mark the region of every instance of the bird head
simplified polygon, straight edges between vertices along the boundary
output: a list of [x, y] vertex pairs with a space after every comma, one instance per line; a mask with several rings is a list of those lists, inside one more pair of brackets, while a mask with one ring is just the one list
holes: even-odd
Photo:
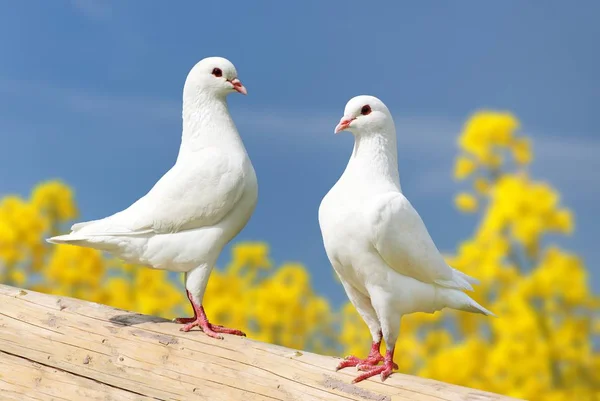
[[247, 91], [246, 89], [238, 78], [235, 66], [227, 59], [220, 57], [209, 57], [200, 61], [192, 68], [187, 77], [185, 85], [186, 89], [191, 88], [216, 95], [220, 97], [224, 97], [231, 93], [236, 92], [246, 95]]
[[345, 130], [351, 131], [354, 135], [358, 135], [371, 132], [383, 132], [393, 126], [393, 119], [386, 105], [380, 100], [374, 96], [362, 95], [350, 99], [346, 105], [343, 116], [338, 124], [335, 128], [334, 133], [338, 133]]

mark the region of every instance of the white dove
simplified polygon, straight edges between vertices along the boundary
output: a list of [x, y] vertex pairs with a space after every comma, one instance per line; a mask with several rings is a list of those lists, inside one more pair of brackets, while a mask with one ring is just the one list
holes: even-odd
[[243, 229], [255, 209], [258, 191], [256, 174], [228, 110], [226, 98], [232, 92], [247, 93], [239, 79], [234, 65], [225, 58], [211, 57], [200, 61], [189, 72], [183, 89], [183, 128], [181, 146], [175, 164], [154, 186], [146, 195], [124, 210], [106, 218], [72, 225], [71, 234], [58, 236], [48, 239], [50, 243], [63, 243], [93, 248], [110, 252], [127, 261], [155, 268], [185, 273], [187, 294], [194, 311], [194, 317], [174, 319], [179, 323], [186, 324], [180, 329], [186, 332], [197, 326], [208, 335], [215, 338], [222, 338], [219, 333], [246, 335], [242, 332], [209, 323], [202, 305], [203, 296], [211, 272], [223, 247]]
[[[367, 325], [373, 338], [372, 348], [366, 360], [348, 355], [336, 369], [354, 366], [364, 372], [352, 382], [359, 382], [380, 373], [383, 382], [398, 367], [393, 361], [394, 347], [399, 333], [401, 316], [416, 312], [433, 313], [446, 307], [488, 315], [493, 315], [463, 292], [471, 289], [477, 280], [447, 265], [436, 247], [419, 215], [402, 193], [399, 180], [395, 125], [389, 110], [379, 99], [371, 96], [356, 96], [347, 103], [343, 117], [335, 129], [335, 134], [346, 129], [355, 135], [354, 149], [343, 175], [322, 200], [319, 210], [319, 221], [327, 255], [349, 298]], [[385, 358], [379, 351], [383, 336], [387, 348]]]

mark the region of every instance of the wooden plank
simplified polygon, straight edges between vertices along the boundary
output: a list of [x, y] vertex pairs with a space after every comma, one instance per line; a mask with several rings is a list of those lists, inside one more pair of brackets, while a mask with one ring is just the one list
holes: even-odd
[[80, 400], [78, 399], [105, 401], [151, 400], [151, 398], [107, 385], [54, 368], [12, 355], [0, 351], [0, 391], [3, 399], [7, 398], [18, 400]]
[[[359, 400], [392, 401], [399, 400], [430, 401], [459, 401], [510, 400], [511, 398], [439, 382], [396, 373], [383, 383], [372, 379], [355, 385], [349, 384], [356, 374], [352, 369], [335, 372], [338, 359], [259, 342], [229, 335], [223, 340], [212, 339], [197, 331], [182, 333], [177, 325], [164, 319], [137, 314], [75, 299], [57, 297], [0, 285], [0, 351], [36, 362], [50, 369], [133, 394], [163, 400], [197, 399], [202, 400], [252, 401], [257, 400], [334, 400], [338, 401]], [[15, 392], [32, 383], [13, 380], [20, 387], [11, 389]], [[75, 396], [68, 399], [91, 399]]]

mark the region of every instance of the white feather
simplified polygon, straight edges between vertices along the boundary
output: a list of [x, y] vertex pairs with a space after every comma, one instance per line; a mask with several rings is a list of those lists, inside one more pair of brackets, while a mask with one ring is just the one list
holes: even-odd
[[[73, 224], [71, 233], [47, 239], [53, 243], [65, 243], [108, 251], [130, 262], [143, 264], [153, 268], [185, 272], [196, 270], [210, 272], [223, 248], [246, 224], [254, 210], [257, 199], [257, 184], [255, 172], [227, 108], [226, 97], [234, 88], [226, 79], [238, 78], [235, 68], [227, 59], [209, 58], [201, 61], [191, 70], [186, 80], [183, 97], [183, 130], [181, 146], [175, 165], [160, 179], [148, 193], [126, 209], [103, 219]], [[199, 303], [202, 299], [208, 274], [188, 275], [187, 287]], [[223, 71], [223, 79], [217, 79], [210, 73], [216, 66]]]
[[322, 201], [319, 210], [319, 221], [327, 254], [349, 297], [369, 327], [374, 341], [378, 341], [380, 329], [389, 349], [396, 341], [402, 315], [415, 312], [434, 312], [447, 307], [489, 315], [493, 314], [468, 297], [462, 290], [472, 290], [472, 286], [477, 280], [447, 265], [430, 236], [420, 216], [401, 191], [398, 170], [395, 126], [387, 107], [378, 99], [371, 96], [360, 96], [348, 101], [341, 124], [355, 135], [355, 147], [344, 173]]

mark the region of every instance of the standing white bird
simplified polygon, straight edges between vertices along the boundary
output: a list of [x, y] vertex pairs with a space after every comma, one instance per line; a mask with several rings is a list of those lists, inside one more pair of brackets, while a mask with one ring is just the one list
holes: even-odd
[[[433, 313], [446, 307], [488, 315], [493, 314], [465, 294], [462, 290], [472, 290], [472, 286], [477, 280], [448, 266], [436, 247], [419, 215], [402, 193], [399, 180], [395, 125], [388, 108], [377, 98], [370, 96], [357, 96], [347, 103], [343, 117], [335, 129], [335, 134], [346, 129], [355, 135], [354, 149], [343, 175], [323, 199], [319, 209], [319, 221], [327, 255], [349, 298], [367, 325], [373, 338], [371, 351], [365, 360], [349, 355], [339, 365], [337, 369], [353, 366], [364, 372], [352, 382], [358, 382], [380, 373], [383, 382], [398, 367], [393, 361], [394, 347], [399, 333], [401, 316], [416, 312]], [[382, 336], [386, 344], [386, 356], [380, 354]]]
[[258, 191], [256, 174], [228, 110], [226, 98], [232, 92], [247, 93], [239, 79], [234, 65], [224, 58], [210, 57], [200, 61], [189, 72], [183, 90], [183, 128], [181, 145], [175, 164], [154, 186], [146, 195], [124, 210], [106, 218], [73, 225], [70, 234], [49, 238], [50, 243], [64, 243], [107, 251], [125, 260], [155, 268], [185, 273], [187, 294], [194, 311], [194, 317], [174, 319], [179, 323], [186, 324], [180, 329], [186, 332], [197, 326], [208, 335], [215, 338], [222, 338], [219, 333], [246, 335], [242, 332], [209, 323], [202, 305], [203, 296], [211, 272], [223, 247], [243, 229], [255, 209]]

